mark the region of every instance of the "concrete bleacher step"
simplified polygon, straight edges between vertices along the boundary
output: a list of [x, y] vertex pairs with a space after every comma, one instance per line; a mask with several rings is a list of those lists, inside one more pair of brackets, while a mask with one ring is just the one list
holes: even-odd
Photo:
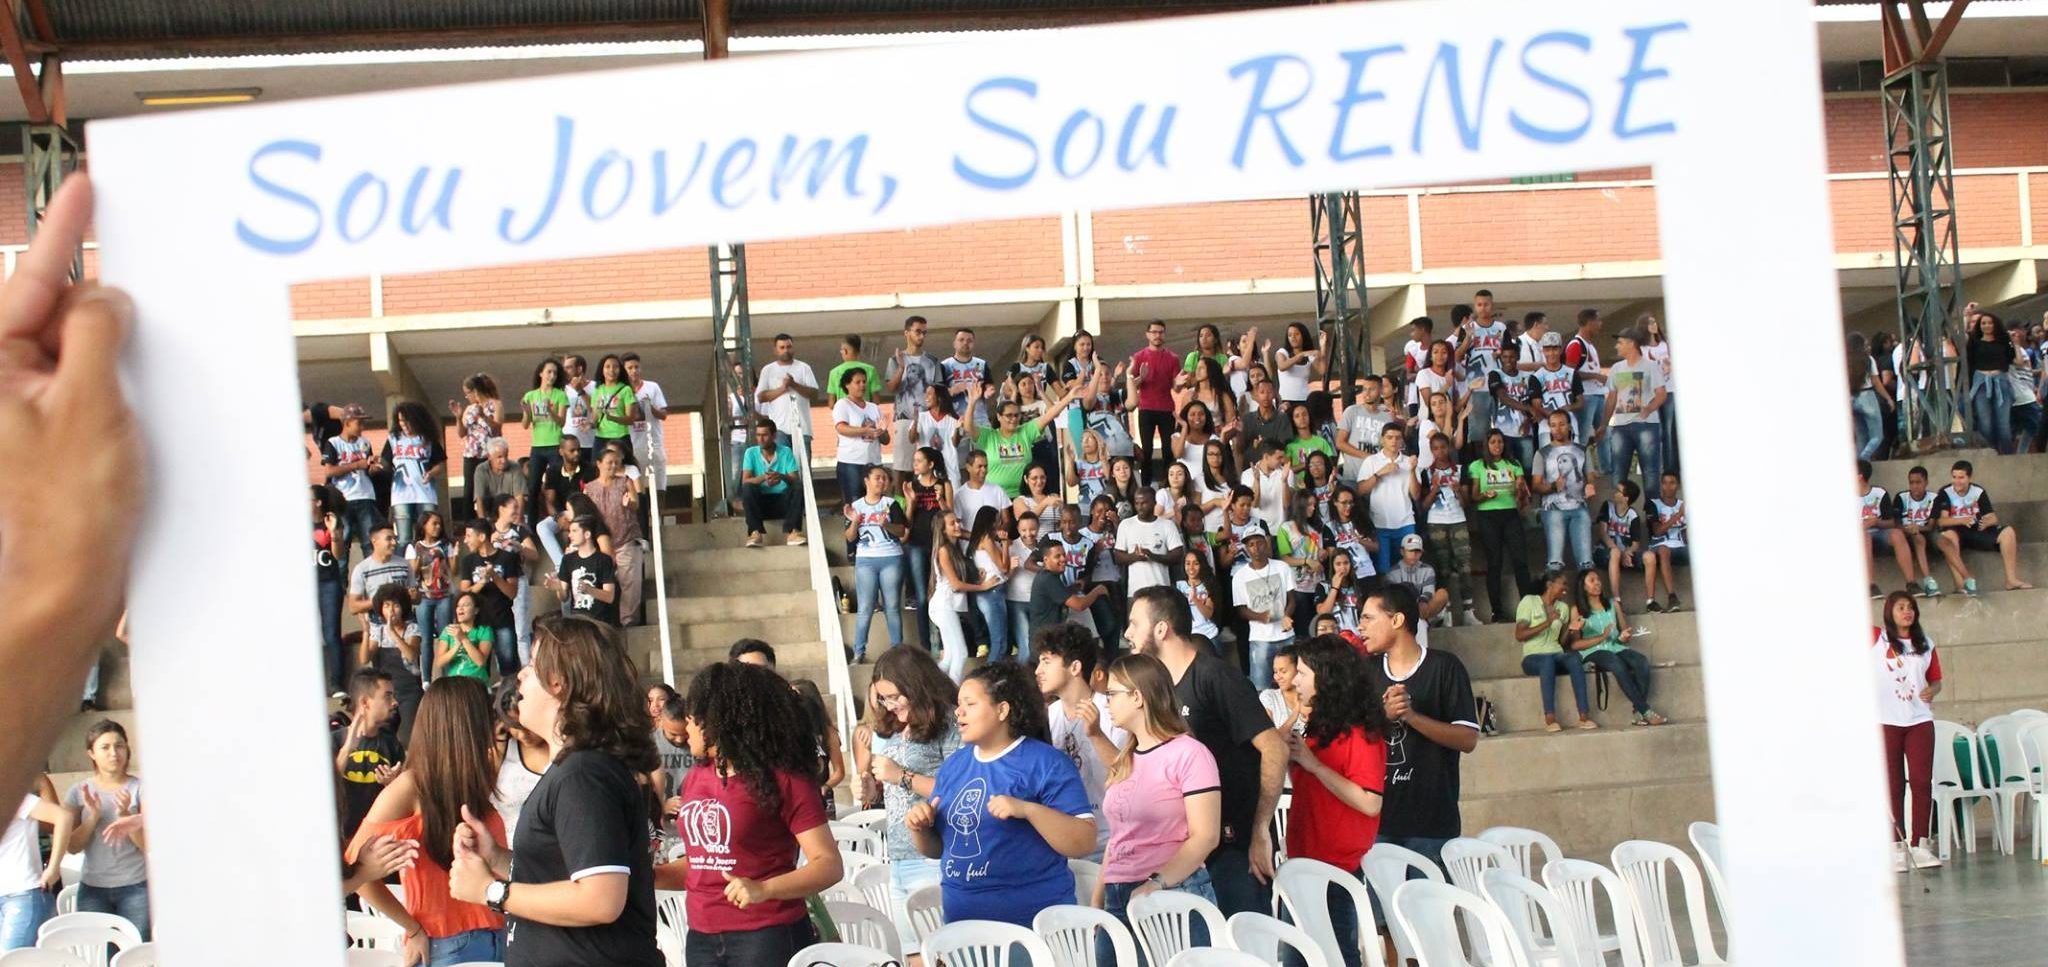
[[1997, 502], [2048, 499], [2048, 455], [2038, 454], [2002, 456], [1989, 449], [1973, 449], [1930, 454], [1919, 458], [1876, 462], [1873, 467], [1873, 482], [1895, 493], [1906, 488], [1908, 471], [1915, 465], [1924, 466], [1929, 472], [1929, 488], [1948, 486], [1950, 467], [1958, 460], [1968, 460], [1974, 465], [1973, 482], [1987, 490]]
[[737, 542], [727, 547], [669, 551], [667, 574], [670, 581], [697, 579], [710, 575], [748, 576], [780, 571], [792, 571], [808, 574], [808, 551], [805, 546], [786, 546], [779, 535], [772, 535], [766, 547], [748, 548]]
[[[1976, 578], [1980, 592], [1987, 594], [2004, 594], [2005, 581], [2002, 558], [1999, 552], [1963, 550], [1962, 555], [1963, 562]], [[2023, 532], [2016, 557], [2019, 578], [2024, 582], [2038, 586], [2048, 586], [2048, 542], [2036, 542]], [[1880, 589], [1890, 591], [1904, 586], [1904, 578], [1891, 553], [1879, 554], [1874, 562], [1875, 578]], [[1930, 549], [1929, 562], [1933, 575], [1945, 592], [1960, 595], [1944, 562], [1937, 552]], [[2048, 539], [2048, 532], [2036, 536]]]
[[1476, 750], [1465, 758], [1462, 789], [1467, 796], [1507, 794], [1558, 788], [1574, 788], [1635, 779], [1707, 778], [1707, 725], [1697, 722], [1678, 722], [1658, 727], [1603, 729], [1595, 732], [1517, 733], [1484, 737]]
[[815, 631], [815, 596], [807, 581], [793, 589], [758, 587], [756, 582], [749, 580], [746, 587], [729, 587], [721, 589], [713, 582], [701, 582], [702, 594], [679, 595], [672, 584], [668, 608], [670, 619], [678, 624], [720, 622], [777, 617], [804, 617]]
[[[1540, 732], [1544, 726], [1541, 710], [1541, 681], [1534, 677], [1476, 679], [1471, 683], [1475, 694], [1494, 702], [1496, 723], [1504, 734]], [[1650, 706], [1675, 724], [1704, 722], [1705, 715], [1702, 673], [1698, 664], [1651, 669]], [[1588, 671], [1587, 694], [1592, 720], [1607, 730], [1632, 729], [1633, 708], [1618, 686], [1610, 686], [1607, 708], [1598, 708], [1594, 676]], [[1561, 675], [1555, 686], [1556, 718], [1566, 730], [1574, 730], [1578, 717], [1570, 681]]]
[[[1607, 863], [1611, 847], [1626, 840], [1643, 839], [1686, 845], [1689, 822], [1714, 819], [1713, 785], [1705, 777], [1665, 779], [1647, 776], [1641, 779], [1571, 785], [1519, 793], [1474, 795], [1468, 782], [1460, 807], [1463, 834], [1473, 836], [1491, 826], [1514, 826], [1539, 829], [1553, 836], [1566, 856]], [[1473, 774], [1468, 764], [1464, 775]]]

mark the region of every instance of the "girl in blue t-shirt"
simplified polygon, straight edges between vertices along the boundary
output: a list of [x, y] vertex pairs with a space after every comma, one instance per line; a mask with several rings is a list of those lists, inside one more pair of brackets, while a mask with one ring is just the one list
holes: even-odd
[[931, 797], [913, 807], [905, 819], [918, 852], [941, 863], [943, 906], [947, 921], [992, 920], [1028, 927], [1041, 909], [1075, 902], [1075, 884], [1067, 859], [1087, 856], [1096, 850], [1096, 821], [1078, 771], [1068, 757], [1047, 742], [1046, 707], [1030, 672], [1012, 662], [995, 662], [970, 672], [959, 689], [956, 715], [962, 747], [941, 766]]

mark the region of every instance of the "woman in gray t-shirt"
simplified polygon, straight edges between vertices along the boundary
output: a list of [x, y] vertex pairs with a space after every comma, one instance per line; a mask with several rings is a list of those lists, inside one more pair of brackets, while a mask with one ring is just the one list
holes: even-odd
[[100, 912], [118, 914], [133, 923], [145, 941], [151, 939], [145, 862], [146, 836], [140, 828], [109, 843], [100, 833], [111, 823], [141, 812], [140, 780], [128, 773], [130, 752], [125, 728], [111, 720], [101, 720], [86, 732], [86, 745], [95, 775], [68, 790], [63, 803], [78, 819], [65, 846], [67, 852], [83, 852], [84, 857], [76, 909], [80, 912]]
[[954, 718], [957, 687], [925, 649], [909, 646], [891, 647], [876, 663], [872, 686], [877, 706], [872, 717], [871, 773], [883, 787], [887, 818], [883, 829], [891, 870], [891, 889], [899, 932], [908, 944], [916, 935], [907, 915], [907, 895], [918, 887], [940, 883], [939, 861], [923, 857], [914, 847], [904, 820], [911, 806], [931, 795], [939, 767], [961, 744]]

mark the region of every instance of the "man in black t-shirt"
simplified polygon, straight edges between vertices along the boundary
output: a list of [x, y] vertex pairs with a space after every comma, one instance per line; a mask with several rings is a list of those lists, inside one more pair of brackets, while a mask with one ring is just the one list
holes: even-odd
[[578, 518], [570, 522], [568, 532], [571, 548], [564, 556], [556, 574], [548, 582], [563, 598], [567, 614], [580, 615], [615, 627], [618, 623], [618, 580], [616, 567], [611, 557], [597, 548], [594, 535], [594, 521]]
[[398, 707], [391, 675], [368, 667], [356, 670], [349, 684], [352, 714], [348, 725], [331, 733], [331, 745], [335, 752], [334, 766], [342, 792], [341, 841], [350, 842], [384, 786], [397, 776], [405, 751], [395, 734], [385, 728], [395, 717]]
[[1422, 647], [1415, 635], [1421, 621], [1416, 595], [1408, 585], [1392, 583], [1368, 594], [1360, 611], [1359, 631], [1373, 660], [1368, 661], [1368, 684], [1380, 691], [1389, 726], [1384, 798], [1377, 839], [1417, 851], [1442, 866], [1442, 849], [1447, 841], [1460, 835], [1460, 756], [1475, 749], [1480, 735], [1468, 671], [1454, 654]]
[[464, 552], [458, 558], [455, 577], [459, 591], [476, 595], [478, 625], [493, 629], [495, 660], [501, 677], [515, 676], [520, 668], [513, 604], [523, 579], [523, 564], [518, 554], [498, 549], [492, 542], [489, 527], [482, 520], [471, 520], [464, 523]]
[[1222, 791], [1220, 839], [1206, 862], [1220, 910], [1227, 916], [1246, 911], [1270, 913], [1270, 886], [1275, 866], [1270, 824], [1287, 769], [1288, 744], [1267, 715], [1249, 678], [1234, 665], [1192, 640], [1191, 613], [1186, 597], [1170, 586], [1151, 586], [1133, 594], [1124, 638], [1133, 651], [1158, 657], [1173, 675], [1175, 696], [1192, 735], [1209, 749], [1216, 759]]

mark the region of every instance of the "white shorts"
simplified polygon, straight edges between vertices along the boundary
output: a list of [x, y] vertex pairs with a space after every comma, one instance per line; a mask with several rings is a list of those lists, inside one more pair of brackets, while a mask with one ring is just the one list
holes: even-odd
[[890, 447], [892, 452], [890, 466], [896, 471], [906, 473], [912, 469], [912, 455], [917, 448], [909, 443], [913, 436], [914, 420], [896, 419], [893, 424]]

